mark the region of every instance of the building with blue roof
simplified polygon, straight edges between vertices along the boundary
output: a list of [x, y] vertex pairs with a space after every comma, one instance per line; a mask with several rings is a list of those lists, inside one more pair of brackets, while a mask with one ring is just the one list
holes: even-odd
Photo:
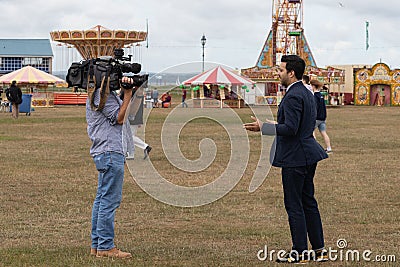
[[6, 74], [22, 68], [29, 65], [43, 71], [51, 74], [52, 70], [53, 53], [49, 39], [0, 39], [0, 75]]

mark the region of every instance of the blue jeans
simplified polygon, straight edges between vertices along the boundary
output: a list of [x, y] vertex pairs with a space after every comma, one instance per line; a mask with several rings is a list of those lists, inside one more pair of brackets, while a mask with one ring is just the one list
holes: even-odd
[[105, 152], [93, 158], [97, 169], [99, 173], [98, 176], [98, 187], [92, 210], [92, 229], [91, 233], [92, 243], [91, 247], [98, 250], [108, 250], [114, 248], [114, 226], [115, 210], [119, 207], [122, 197], [122, 191], [124, 175], [124, 162], [125, 160], [124, 155], [112, 152]]
[[315, 164], [308, 166], [288, 168], [290, 167], [282, 167], [282, 179], [284, 194], [284, 203], [288, 216], [293, 245], [292, 249], [300, 253], [308, 249], [307, 234], [313, 250], [320, 249], [324, 247], [323, 229], [317, 202], [314, 196], [314, 185], [313, 180], [317, 164]]
[[182, 107], [186, 107], [184, 106], [188, 107], [187, 103], [185, 102], [185, 98], [182, 97], [182, 101], [181, 104], [182, 102]]

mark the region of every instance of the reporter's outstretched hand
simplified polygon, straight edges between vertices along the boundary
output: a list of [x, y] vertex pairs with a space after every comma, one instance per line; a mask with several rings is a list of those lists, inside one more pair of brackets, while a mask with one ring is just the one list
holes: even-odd
[[262, 126], [262, 122], [260, 120], [253, 116], [251, 116], [251, 118], [254, 122], [243, 124], [243, 126], [246, 130], [251, 131], [256, 131], [256, 132], [260, 131], [260, 130]]

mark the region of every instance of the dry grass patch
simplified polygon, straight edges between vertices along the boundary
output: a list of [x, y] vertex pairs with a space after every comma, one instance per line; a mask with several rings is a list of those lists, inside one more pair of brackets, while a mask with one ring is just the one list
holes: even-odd
[[[96, 171], [89, 155], [90, 143], [86, 133], [85, 112], [84, 107], [59, 107], [35, 110], [30, 117], [22, 116], [17, 120], [12, 120], [9, 113], [0, 113], [0, 160], [2, 168], [0, 195], [0, 266], [274, 266], [274, 263], [257, 261], [257, 251], [267, 245], [272, 249], [290, 249], [290, 238], [286, 214], [284, 210], [279, 168], [273, 168], [262, 186], [254, 193], [248, 193], [248, 187], [258, 159], [260, 137], [250, 133], [251, 153], [250, 162], [241, 181], [228, 195], [212, 204], [195, 208], [179, 208], [166, 205], [151, 198], [137, 186], [127, 170], [124, 188], [123, 201], [116, 217], [116, 241], [118, 246], [134, 253], [134, 259], [129, 261], [98, 260], [89, 257], [91, 205], [96, 191]], [[334, 152], [329, 159], [319, 164], [315, 182], [325, 231], [326, 245], [335, 248], [338, 238], [346, 238], [351, 249], [370, 249], [375, 254], [395, 254], [400, 262], [400, 207], [399, 164], [400, 144], [398, 123], [400, 115], [400, 108], [356, 107], [342, 107], [328, 110], [328, 133], [331, 138]], [[212, 137], [218, 148], [215, 162], [200, 174], [187, 174], [176, 169], [167, 161], [159, 145], [161, 124], [169, 109], [156, 109], [152, 129], [146, 139], [153, 147], [151, 158], [159, 171], [174, 183], [189, 186], [205, 184], [219, 176], [227, 162], [227, 156], [230, 152], [230, 145], [226, 143], [227, 135], [218, 124], [204, 120], [195, 121], [184, 128], [180, 140], [183, 154], [190, 159], [196, 159], [199, 155], [198, 145], [201, 138]], [[328, 266], [396, 266], [393, 264], [377, 264], [333, 262]], [[236, 110], [243, 120], [249, 121], [250, 109]]]

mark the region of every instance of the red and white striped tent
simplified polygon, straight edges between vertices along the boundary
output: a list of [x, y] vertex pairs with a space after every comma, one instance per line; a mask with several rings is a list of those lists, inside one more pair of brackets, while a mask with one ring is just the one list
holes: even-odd
[[228, 85], [237, 85], [252, 84], [256, 83], [251, 80], [224, 68], [220, 66], [214, 68], [197, 75], [183, 82], [184, 85], [202, 85], [207, 84]]

